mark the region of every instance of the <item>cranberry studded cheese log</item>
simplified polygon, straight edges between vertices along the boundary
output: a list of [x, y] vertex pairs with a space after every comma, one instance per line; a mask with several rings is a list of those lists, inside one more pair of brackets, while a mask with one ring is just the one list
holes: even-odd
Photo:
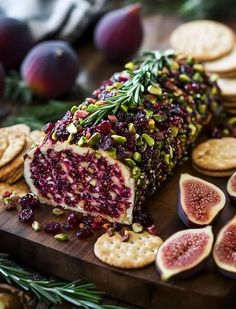
[[146, 53], [138, 59], [128, 63], [122, 72], [116, 73], [79, 106], [75, 106], [60, 120], [53, 124], [48, 124], [44, 129], [46, 136], [42, 144], [35, 147], [25, 156], [25, 178], [33, 193], [37, 195], [41, 201], [54, 206], [60, 205], [65, 208], [94, 215], [98, 214], [109, 220], [129, 224], [136, 218], [142, 216], [144, 200], [155, 191], [181, 158], [185, 155], [187, 150], [219, 105], [219, 92], [215, 82], [207, 76], [202, 65], [196, 62], [191, 58], [185, 58], [168, 51], [161, 53], [157, 51]]

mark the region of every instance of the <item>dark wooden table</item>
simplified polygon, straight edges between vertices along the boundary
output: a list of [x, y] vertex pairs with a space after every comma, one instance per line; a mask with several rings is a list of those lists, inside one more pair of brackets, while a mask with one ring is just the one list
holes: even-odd
[[[81, 86], [92, 91], [94, 89], [105, 79], [106, 79], [115, 71], [121, 70], [123, 64], [116, 64], [108, 63], [101, 54], [94, 47], [91, 38], [91, 33], [86, 33], [84, 38], [77, 42], [75, 46], [76, 49], [80, 58], [81, 68], [81, 72], [78, 81]], [[151, 16], [143, 17], [144, 32], [145, 31], [144, 39], [141, 50], [158, 49], [163, 49], [168, 47], [168, 37], [171, 32], [181, 21], [178, 17], [172, 16], [155, 15]], [[32, 299], [32, 308], [42, 309], [45, 308], [75, 308], [68, 304], [64, 304], [60, 306], [54, 306], [43, 303], [39, 303], [36, 299]], [[103, 303], [123, 306], [129, 308], [139, 308], [121, 302], [105, 296]], [[83, 99], [78, 98], [78, 104]], [[178, 304], [176, 304], [176, 308], [178, 308]]]

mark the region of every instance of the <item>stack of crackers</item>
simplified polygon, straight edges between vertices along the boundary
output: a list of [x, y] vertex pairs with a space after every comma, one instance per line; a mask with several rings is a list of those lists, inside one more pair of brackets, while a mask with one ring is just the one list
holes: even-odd
[[223, 103], [226, 111], [231, 114], [236, 114], [236, 36], [233, 30], [223, 24], [214, 21], [206, 20], [198, 20], [181, 25], [171, 34], [170, 42], [173, 48], [187, 55], [191, 55], [198, 60], [204, 62], [205, 67], [208, 72], [217, 74], [219, 78], [218, 81], [218, 85], [222, 92]]
[[211, 139], [204, 142], [195, 147], [192, 153], [192, 157], [193, 167], [200, 173], [208, 176], [215, 177], [229, 177], [235, 172], [236, 168], [236, 138], [230, 137], [225, 137], [220, 139]]
[[43, 140], [43, 133], [37, 130], [33, 131], [26, 125], [22, 124], [18, 124], [10, 127], [0, 128], [0, 181], [10, 184], [16, 183], [18, 181], [23, 177], [23, 156], [29, 149], [33, 144], [38, 143]]

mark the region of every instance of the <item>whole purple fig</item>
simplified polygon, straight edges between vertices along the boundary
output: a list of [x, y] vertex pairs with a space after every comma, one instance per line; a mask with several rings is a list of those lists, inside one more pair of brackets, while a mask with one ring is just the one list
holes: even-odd
[[135, 54], [139, 48], [142, 42], [143, 34], [143, 30], [141, 21], [140, 16], [140, 4], [134, 4], [120, 9], [114, 10], [108, 13], [101, 18], [96, 27], [94, 35], [94, 39], [96, 47], [104, 53], [109, 59], [114, 61], [125, 60]]
[[11, 69], [19, 66], [24, 57], [29, 50], [33, 44], [33, 39], [29, 28], [25, 22], [21, 21], [11, 18], [5, 17], [1, 17], [0, 20], [0, 61], [5, 69]]
[[5, 72], [3, 67], [1, 63], [0, 64], [0, 97], [2, 97], [4, 89], [5, 77]]
[[38, 44], [27, 54], [21, 66], [21, 75], [30, 89], [36, 94], [42, 97], [49, 98], [53, 98], [58, 97], [68, 92], [73, 86], [79, 70], [78, 57], [70, 46], [66, 42], [60, 41], [47, 41]]

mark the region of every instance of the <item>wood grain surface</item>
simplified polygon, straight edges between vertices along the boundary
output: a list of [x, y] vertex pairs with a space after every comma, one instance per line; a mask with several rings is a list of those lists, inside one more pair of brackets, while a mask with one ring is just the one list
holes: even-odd
[[[110, 267], [97, 260], [93, 252], [93, 245], [99, 234], [86, 240], [79, 240], [71, 234], [69, 243], [60, 243], [44, 233], [35, 233], [30, 226], [19, 223], [15, 213], [0, 210], [0, 241], [1, 251], [13, 253], [21, 260], [32, 266], [62, 278], [72, 280], [83, 278], [96, 284], [98, 288], [105, 291], [112, 296], [116, 298], [144, 308], [172, 308], [183, 309], [187, 308], [196, 309], [212, 308], [216, 309], [225, 308], [235, 308], [236, 283], [222, 276], [216, 269], [211, 258], [204, 272], [195, 277], [178, 281], [172, 280], [166, 283], [161, 282], [156, 272], [154, 265], [138, 270], [126, 271]], [[176, 209], [179, 174], [185, 171], [197, 176], [200, 175], [192, 170], [190, 162], [186, 162], [185, 164], [176, 168], [173, 174], [150, 199], [147, 204], [164, 239], [177, 231], [185, 228], [178, 218]], [[84, 39], [76, 45], [80, 58], [82, 71], [78, 81], [87, 88], [94, 89], [99, 85], [101, 81], [107, 78], [115, 71], [120, 70], [122, 66], [109, 63], [95, 49], [90, 40]], [[163, 49], [168, 46], [168, 37], [170, 33], [180, 22], [179, 18], [157, 15], [144, 18], [145, 37], [142, 50], [159, 48]], [[214, 226], [215, 235], [221, 226], [236, 213], [236, 209], [227, 201], [226, 207]], [[52, 219], [50, 207], [42, 207], [37, 214], [38, 220], [43, 223]], [[209, 180], [218, 185], [225, 191], [227, 179], [214, 179], [203, 176], [204, 179]]]

